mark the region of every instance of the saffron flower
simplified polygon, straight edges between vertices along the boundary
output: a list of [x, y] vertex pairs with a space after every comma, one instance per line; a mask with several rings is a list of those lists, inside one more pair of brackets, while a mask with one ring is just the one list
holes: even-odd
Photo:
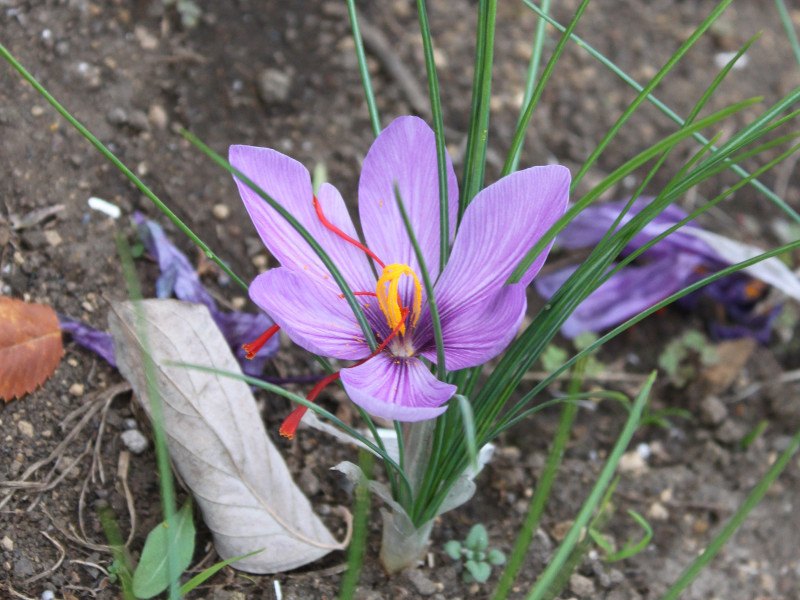
[[[598, 332], [616, 325], [649, 308], [672, 294], [710, 274], [747, 258], [760, 254], [762, 250], [705, 230], [690, 222], [652, 246], [635, 261], [612, 276], [588, 296], [567, 319], [560, 330], [569, 339], [587, 331]], [[777, 259], [772, 258], [711, 283], [701, 290], [681, 299], [680, 304], [689, 309], [696, 307], [702, 293], [720, 303], [733, 325], [712, 324], [712, 333], [719, 338], [749, 336], [763, 343], [768, 342], [771, 326], [781, 307], [760, 305], [770, 283], [789, 296], [800, 298], [800, 284], [788, 268]], [[628, 200], [588, 206], [557, 237], [558, 244], [569, 249], [595, 246], [612, 226], [627, 204]], [[623, 250], [622, 255], [627, 256], [688, 216], [678, 206], [670, 205], [640, 231]], [[576, 269], [576, 265], [537, 277], [535, 284], [537, 291], [546, 299], [550, 299]], [[640, 212], [652, 201], [653, 197], [640, 197], [620, 221], [622, 226]]]
[[[363, 313], [381, 347], [372, 352], [348, 303], [317, 255], [284, 218], [242, 181], [236, 180], [242, 199], [263, 242], [281, 266], [258, 276], [250, 285], [250, 296], [296, 344], [317, 355], [360, 362], [321, 381], [308, 397], [312, 401], [325, 385], [340, 377], [349, 398], [373, 416], [409, 422], [431, 419], [441, 414], [457, 388], [436, 378], [422, 359], [437, 362], [431, 314], [414, 250], [395, 198], [396, 183], [432, 281], [441, 324], [446, 368], [453, 371], [479, 365], [498, 355], [515, 336], [526, 310], [525, 288], [540, 269], [550, 248], [542, 252], [517, 284], [505, 285], [509, 276], [530, 249], [566, 209], [570, 179], [568, 170], [560, 166], [534, 167], [509, 175], [480, 192], [467, 207], [455, 236], [458, 204], [457, 182], [449, 156], [447, 162], [448, 221], [452, 248], [446, 267], [440, 272], [440, 206], [434, 132], [418, 117], [400, 117], [385, 128], [372, 145], [363, 164], [358, 191], [360, 220], [366, 245], [362, 245], [339, 191], [326, 182], [314, 197], [309, 172], [300, 163], [272, 149], [232, 145], [228, 161], [294, 216], [327, 252], [362, 305]], [[291, 438], [306, 408], [300, 407], [284, 424], [280, 432]], [[250, 347], [254, 349], [272, 334], [268, 332]]]

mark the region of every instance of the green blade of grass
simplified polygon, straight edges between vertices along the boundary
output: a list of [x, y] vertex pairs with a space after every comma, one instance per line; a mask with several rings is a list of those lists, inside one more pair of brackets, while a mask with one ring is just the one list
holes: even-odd
[[436, 146], [440, 212], [440, 258], [439, 273], [443, 272], [449, 256], [449, 242], [450, 244], [448, 178], [442, 109], [431, 34], [426, 7], [424, 0], [417, 0], [419, 23], [423, 46], [425, 61]]
[[[605, 66], [632, 88], [638, 92], [645, 88], [637, 82], [615, 64], [577, 35], [571, 33], [570, 38], [580, 47]], [[798, 223], [800, 223], [800, 215], [784, 201], [758, 180], [752, 180], [750, 184]], [[651, 94], [646, 99], [670, 119], [682, 126], [686, 123], [681, 117], [661, 101]], [[544, 12], [529, 0], [522, 0], [523, 3], [540, 17], [545, 20], [559, 31], [563, 32], [567, 29]], [[782, 103], [784, 108], [790, 106], [800, 98], [800, 88], [796, 88], [793, 92], [787, 95]], [[708, 139], [698, 132], [694, 132], [692, 136], [695, 140], [704, 145], [708, 144]], [[735, 166], [730, 169], [740, 177], [746, 177], [749, 173], [739, 166]], [[718, 149], [714, 146], [710, 146], [712, 153], [716, 153]]]
[[381, 126], [376, 103], [364, 50], [363, 42], [360, 29], [358, 23], [355, 0], [347, 0], [349, 18], [351, 23], [352, 33], [363, 87], [371, 124], [375, 138], [380, 134]]
[[459, 221], [470, 202], [483, 186], [485, 171], [486, 155], [488, 144], [489, 109], [492, 81], [492, 70], [497, 0], [479, 0], [478, 9], [478, 22], [476, 38], [476, 48], [471, 107], [468, 136], [465, 155], [465, 162], [461, 193], [459, 201]]
[[66, 110], [8, 51], [4, 46], [0, 43], [0, 53], [25, 80], [63, 117], [127, 178], [191, 240], [235, 282], [246, 291], [249, 287], [173, 212], [126, 166], [109, 150], [81, 123]]
[[617, 440], [593, 488], [578, 514], [572, 526], [556, 552], [528, 595], [526, 600], [541, 600], [547, 592], [578, 541], [582, 531], [588, 524], [613, 477], [620, 460], [638, 426], [641, 414], [655, 379], [655, 371], [648, 379], [636, 399], [624, 427]]
[[[537, 77], [541, 58], [542, 50], [546, 36], [546, 22], [543, 18], [539, 18], [537, 22], [532, 48], [531, 57], [528, 70], [522, 104], [523, 108], [529, 105], [532, 98], [537, 82]], [[522, 143], [511, 157], [511, 161], [510, 172], [517, 171], [522, 149]], [[545, 14], [549, 14], [550, 4], [550, 0], [542, 0], [541, 9]], [[521, 127], [525, 111], [522, 110], [518, 118], [517, 127]]]
[[517, 127], [501, 175], [505, 176], [513, 171], [514, 157], [519, 155], [533, 112], [556, 65], [570, 38], [570, 35], [575, 28], [591, 0], [582, 0], [565, 30], [536, 85], [531, 97], [518, 121]]
[[800, 67], [800, 42], [795, 31], [792, 21], [785, 4], [784, 0], [775, 0], [776, 7], [778, 11], [781, 21], [786, 31], [788, 39], [794, 53], [796, 61]]
[[744, 503], [719, 534], [707, 545], [705, 549], [690, 565], [660, 600], [677, 600], [682, 592], [686, 589], [702, 570], [719, 552], [727, 541], [737, 530], [747, 517], [750, 512], [759, 502], [772, 484], [786, 467], [800, 444], [800, 430], [792, 439], [791, 443], [775, 462], [758, 484], [751, 492]]

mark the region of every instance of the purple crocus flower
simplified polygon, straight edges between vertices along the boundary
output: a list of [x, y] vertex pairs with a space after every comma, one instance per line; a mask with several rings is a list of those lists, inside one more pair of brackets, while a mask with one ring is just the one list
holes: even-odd
[[[509, 175], [478, 193], [465, 212], [455, 236], [458, 201], [457, 181], [448, 156], [447, 166], [451, 252], [446, 267], [440, 272], [440, 208], [434, 132], [418, 117], [401, 117], [392, 122], [377, 138], [365, 158], [359, 182], [359, 215], [367, 247], [361, 245], [340, 193], [330, 184], [322, 184], [315, 199], [309, 173], [300, 163], [272, 149], [233, 145], [229, 154], [229, 162], [291, 213], [327, 252], [362, 303], [364, 314], [382, 349], [373, 356], [360, 327], [337, 285], [313, 250], [285, 220], [242, 181], [236, 179], [239, 192], [262, 240], [281, 265], [257, 277], [250, 286], [250, 296], [296, 344], [317, 355], [362, 362], [339, 372], [349, 398], [374, 416], [405, 421], [432, 419], [445, 411], [445, 405], [457, 388], [434, 377], [421, 358], [437, 361], [431, 317], [414, 250], [394, 198], [396, 182], [431, 277], [442, 328], [446, 366], [451, 371], [480, 365], [500, 353], [515, 336], [526, 310], [525, 288], [541, 268], [550, 247], [540, 254], [518, 284], [505, 285], [507, 278], [529, 250], [566, 209], [570, 178], [568, 170], [560, 166], [534, 167]], [[282, 433], [291, 437], [304, 408], [291, 427], [282, 427]]]
[[[670, 295], [711, 273], [757, 254], [762, 251], [700, 228], [690, 222], [657, 243], [641, 255], [637, 262], [622, 269], [592, 292], [567, 319], [561, 329], [563, 335], [571, 339], [586, 331], [598, 332], [616, 325], [649, 308]], [[777, 259], [769, 259], [740, 273], [731, 275], [706, 286], [703, 292], [724, 305], [730, 318], [738, 324], [732, 328], [721, 326], [714, 328], [723, 337], [749, 335], [764, 343], [768, 339], [770, 327], [778, 313], [774, 309], [766, 315], [754, 314], [753, 309], [766, 287], [762, 282], [776, 286], [792, 297], [800, 296], [800, 286], [792, 273]], [[611, 227], [627, 204], [628, 200], [590, 206], [579, 214], [558, 236], [558, 244], [571, 249], [596, 245]], [[678, 207], [671, 204], [643, 228], [622, 251], [622, 255], [628, 255], [685, 218], [688, 214]], [[576, 269], [576, 265], [537, 277], [535, 284], [537, 290], [545, 299], [550, 299]], [[640, 212], [652, 201], [652, 197], [640, 197], [620, 221], [622, 226]], [[698, 299], [697, 293], [684, 298], [684, 305], [689, 306]]]

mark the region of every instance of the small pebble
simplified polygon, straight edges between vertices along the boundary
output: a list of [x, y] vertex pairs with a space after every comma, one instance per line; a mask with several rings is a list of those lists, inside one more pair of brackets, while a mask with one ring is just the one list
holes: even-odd
[[429, 596], [439, 591], [436, 584], [427, 577], [421, 570], [415, 568], [405, 569], [404, 573], [405, 577], [413, 584], [421, 596]]
[[726, 406], [716, 395], [708, 395], [700, 402], [700, 417], [703, 424], [714, 426], [720, 425], [728, 416], [728, 411]]
[[109, 110], [106, 117], [108, 122], [113, 125], [117, 125], [117, 126], [126, 124], [128, 121], [128, 117], [127, 113], [122, 107], [116, 107]]
[[44, 236], [47, 242], [50, 247], [56, 247], [60, 245], [63, 241], [61, 235], [55, 230], [44, 230]]
[[73, 383], [69, 389], [69, 393], [73, 396], [77, 397], [81, 397], [84, 395], [85, 389], [84, 385], [80, 383]]
[[570, 576], [569, 587], [573, 593], [574, 593], [580, 598], [587, 598], [594, 597], [595, 591], [595, 586], [592, 580], [578, 573], [575, 573]]
[[148, 448], [148, 440], [140, 430], [136, 429], [130, 429], [121, 433], [121, 439], [128, 450], [137, 455], [142, 453]]
[[288, 101], [292, 80], [289, 73], [273, 68], [268, 68], [259, 73], [256, 79], [257, 91], [260, 98], [267, 104], [280, 104]]
[[40, 106], [36, 105], [35, 105], [31, 107], [30, 111], [32, 116], [34, 117], [38, 117], [44, 114], [44, 108]]
[[618, 468], [621, 473], [629, 473], [636, 474], [641, 473], [647, 470], [648, 466], [645, 460], [640, 453], [634, 450], [626, 453], [621, 457]]
[[20, 420], [17, 425], [19, 430], [21, 434], [29, 438], [33, 438], [35, 431], [33, 426], [29, 421]]
[[669, 517], [669, 513], [666, 507], [662, 504], [658, 502], [655, 502], [648, 508], [647, 515], [650, 519], [658, 521], [666, 521]]
[[225, 204], [220, 203], [214, 205], [212, 211], [215, 218], [219, 220], [226, 220], [230, 215], [230, 208]]
[[8, 536], [4, 536], [0, 542], [0, 546], [2, 546], [5, 550], [9, 551], [13, 551], [14, 549], [14, 542]]
[[126, 418], [123, 422], [125, 429], [136, 429], [138, 424], [135, 418]]
[[130, 126], [134, 129], [138, 131], [145, 131], [149, 130], [150, 126], [150, 121], [147, 115], [143, 111], [135, 110], [130, 114], [128, 122]]
[[55, 596], [54, 592], [50, 590], [45, 590], [41, 595], [41, 600], [54, 600]]
[[149, 108], [148, 117], [153, 126], [161, 130], [165, 129], [168, 123], [168, 116], [166, 110], [161, 105], [155, 104]]

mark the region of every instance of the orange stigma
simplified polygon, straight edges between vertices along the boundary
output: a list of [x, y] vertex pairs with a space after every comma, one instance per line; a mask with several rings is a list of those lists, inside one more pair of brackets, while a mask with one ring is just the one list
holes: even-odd
[[278, 332], [280, 328], [278, 325], [274, 325], [260, 335], [257, 339], [252, 342], [244, 344], [242, 347], [246, 352], [246, 359], [253, 359], [258, 352], [274, 334]]
[[[294, 436], [302, 418], [308, 410], [308, 406], [302, 405], [295, 408], [284, 421], [279, 430], [280, 434], [288, 439], [292, 439]], [[314, 402], [321, 391], [326, 387], [340, 378], [341, 370], [330, 374], [317, 383], [311, 391], [305, 398], [310, 402]], [[400, 326], [398, 325], [391, 333], [378, 347], [375, 351], [365, 358], [347, 368], [359, 366], [363, 364], [384, 350], [388, 344], [398, 333]], [[403, 322], [408, 314], [408, 308], [402, 309], [403, 315]]]
[[344, 240], [360, 249], [372, 258], [383, 268], [385, 268], [384, 263], [368, 248], [350, 236], [343, 232], [329, 221], [325, 216], [319, 202], [314, 195], [313, 202], [316, 213], [321, 222], [325, 227]]

